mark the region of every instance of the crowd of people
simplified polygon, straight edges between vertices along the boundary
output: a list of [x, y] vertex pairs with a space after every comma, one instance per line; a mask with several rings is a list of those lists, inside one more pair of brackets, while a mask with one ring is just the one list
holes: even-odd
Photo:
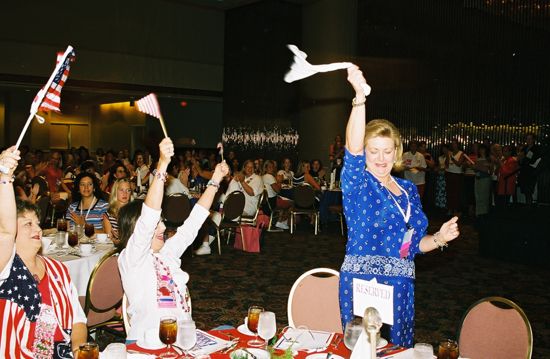
[[415, 184], [425, 207], [441, 209], [451, 215], [465, 216], [472, 218], [483, 218], [494, 207], [502, 207], [520, 201], [532, 206], [542, 156], [542, 152], [534, 135], [528, 134], [524, 145], [513, 146], [509, 145], [504, 146], [487, 140], [482, 143], [468, 144], [464, 150], [457, 140], [442, 144], [432, 156], [427, 150], [425, 141], [410, 141], [408, 151], [403, 154], [404, 177]]

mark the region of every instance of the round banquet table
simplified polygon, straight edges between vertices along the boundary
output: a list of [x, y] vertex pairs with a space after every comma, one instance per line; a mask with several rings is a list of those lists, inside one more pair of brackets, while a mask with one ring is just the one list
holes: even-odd
[[63, 263], [67, 267], [72, 280], [77, 289], [79, 296], [85, 296], [89, 278], [91, 273], [95, 266], [103, 256], [109, 252], [114, 248], [113, 244], [96, 244], [94, 246], [96, 251], [88, 256], [78, 256], [70, 253], [73, 249], [69, 247], [69, 254], [61, 253], [57, 251], [52, 251], [45, 254], [47, 257], [55, 259]]

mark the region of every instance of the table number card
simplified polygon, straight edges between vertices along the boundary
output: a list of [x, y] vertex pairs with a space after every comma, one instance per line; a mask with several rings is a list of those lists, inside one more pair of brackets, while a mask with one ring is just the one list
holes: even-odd
[[383, 284], [379, 284], [375, 278], [369, 281], [353, 278], [353, 311], [356, 316], [363, 317], [365, 309], [368, 307], [373, 307], [378, 310], [384, 323], [391, 325], [393, 325], [393, 286]]

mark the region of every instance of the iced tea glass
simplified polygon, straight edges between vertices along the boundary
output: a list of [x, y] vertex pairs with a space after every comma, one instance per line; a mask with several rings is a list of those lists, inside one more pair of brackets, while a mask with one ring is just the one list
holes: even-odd
[[161, 357], [166, 358], [170, 358], [177, 357], [178, 353], [173, 350], [172, 345], [176, 342], [178, 330], [177, 319], [175, 316], [165, 316], [160, 318], [159, 329], [159, 338], [161, 342], [167, 345], [166, 352], [161, 355]]
[[455, 340], [448, 339], [439, 343], [438, 353], [437, 358], [440, 359], [458, 359], [459, 355], [459, 351], [458, 344]]
[[247, 342], [248, 346], [255, 347], [262, 347], [265, 343], [264, 341], [258, 338], [258, 325], [260, 314], [265, 310], [259, 306], [254, 305], [249, 307], [248, 311], [247, 322], [248, 329], [255, 334], [255, 338]]

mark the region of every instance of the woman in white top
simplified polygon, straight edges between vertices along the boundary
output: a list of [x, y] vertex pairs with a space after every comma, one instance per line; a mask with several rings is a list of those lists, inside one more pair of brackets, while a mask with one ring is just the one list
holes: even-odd
[[164, 235], [166, 227], [160, 218], [166, 169], [174, 152], [173, 142], [168, 138], [164, 138], [159, 146], [160, 158], [150, 188], [143, 204], [139, 201], [132, 202], [122, 208], [119, 213], [119, 231], [121, 244], [124, 248], [119, 256], [118, 263], [125, 293], [129, 303], [128, 311], [131, 328], [127, 334], [127, 340], [141, 340], [148, 329], [158, 330], [160, 317], [166, 315], [175, 315], [178, 320], [191, 319], [191, 301], [186, 285], [189, 275], [180, 269], [181, 263], [180, 257], [188, 246], [192, 243], [207, 215], [220, 182], [229, 171], [225, 162], [217, 165], [211, 181], [184, 224], [178, 228], [176, 234], [167, 240]]
[[452, 140], [446, 160], [446, 172], [445, 177], [446, 181], [447, 203], [447, 207], [450, 215], [460, 215], [461, 209], [461, 201], [463, 181], [463, 167], [465, 159], [463, 153], [459, 148], [458, 140]]
[[282, 183], [283, 188], [291, 188], [292, 186], [292, 181], [294, 174], [295, 173], [291, 170], [292, 166], [292, 161], [288, 158], [284, 158], [283, 161], [282, 165], [282, 169], [277, 172], [277, 175], [281, 175], [283, 179], [283, 185]]

